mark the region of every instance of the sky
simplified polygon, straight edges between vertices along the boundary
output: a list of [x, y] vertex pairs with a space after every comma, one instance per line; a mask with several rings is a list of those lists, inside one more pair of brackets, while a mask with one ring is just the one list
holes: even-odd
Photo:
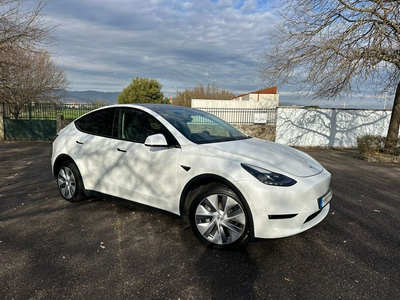
[[[107, 92], [121, 92], [136, 76], [157, 79], [163, 86], [163, 91], [166, 96], [174, 96], [176, 91], [197, 86], [216, 83], [220, 88], [229, 89], [235, 94], [245, 93], [267, 87], [258, 76], [258, 59], [265, 48], [269, 46], [269, 37], [279, 22], [279, 18], [268, 1], [246, 0], [190, 0], [186, 1], [166, 0], [51, 0], [43, 10], [46, 21], [57, 26], [53, 33], [58, 38], [58, 43], [50, 49], [56, 59], [57, 64], [66, 70], [70, 83], [69, 90], [93, 90]], [[278, 87], [281, 101], [288, 101], [301, 104], [311, 105], [317, 103], [306, 98], [299, 98], [293, 91], [293, 86]], [[364, 98], [346, 103], [347, 107], [383, 107], [383, 96], [379, 101]], [[343, 107], [343, 103], [321, 102], [325, 106], [336, 106]]]

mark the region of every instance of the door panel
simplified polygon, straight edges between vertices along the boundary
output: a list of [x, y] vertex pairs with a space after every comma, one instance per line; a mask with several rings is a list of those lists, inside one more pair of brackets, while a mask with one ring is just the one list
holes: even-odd
[[116, 159], [115, 155], [116, 141], [113, 137], [118, 128], [115, 126], [119, 111], [115, 108], [106, 108], [89, 113], [75, 121], [75, 125], [78, 130], [71, 145], [71, 153], [77, 164], [82, 176], [85, 187], [85, 189], [97, 191], [115, 196], [114, 178], [110, 177], [109, 170], [113, 168]]
[[[115, 183], [117, 196], [169, 211], [179, 213], [179, 202], [176, 190], [176, 184], [179, 162], [179, 157], [181, 150], [177, 145], [177, 141], [163, 125], [152, 116], [145, 112], [137, 109], [123, 108], [119, 112], [118, 140], [116, 140], [118, 145], [115, 167], [111, 171]], [[150, 135], [162, 133], [171, 147], [149, 147], [144, 145], [145, 139]]]
[[80, 149], [79, 154], [80, 154], [76, 162], [80, 170], [84, 183], [86, 189], [100, 192], [111, 195], [115, 195], [115, 188], [113, 179], [110, 175], [110, 170], [114, 167], [116, 159], [115, 151], [116, 147], [116, 140], [98, 136], [85, 134], [85, 136], [80, 139], [83, 144], [76, 144], [75, 147]]
[[119, 141], [118, 148], [127, 152], [119, 152], [117, 161], [113, 170], [113, 177], [116, 178], [115, 183], [117, 196], [123, 198], [176, 213], [180, 211], [176, 201], [179, 197], [176, 185], [177, 176], [179, 168], [179, 157], [181, 150], [180, 148], [156, 147], [148, 147], [143, 144], [139, 143], [124, 141]]

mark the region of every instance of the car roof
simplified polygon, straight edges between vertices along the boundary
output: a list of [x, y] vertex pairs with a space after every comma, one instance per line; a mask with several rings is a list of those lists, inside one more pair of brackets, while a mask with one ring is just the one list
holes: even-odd
[[183, 111], [189, 112], [190, 111], [197, 111], [199, 110], [194, 108], [183, 106], [181, 106], [169, 104], [160, 104], [140, 103], [123, 103], [119, 104], [114, 104], [107, 106], [101, 107], [100, 109], [110, 108], [113, 107], [129, 107], [136, 108], [141, 107], [149, 109], [155, 112], [166, 110]]
[[183, 110], [181, 111], [196, 110], [193, 108], [184, 106], [180, 106], [168, 104], [135, 104], [135, 106], [140, 106], [145, 107], [154, 111], [163, 110]]

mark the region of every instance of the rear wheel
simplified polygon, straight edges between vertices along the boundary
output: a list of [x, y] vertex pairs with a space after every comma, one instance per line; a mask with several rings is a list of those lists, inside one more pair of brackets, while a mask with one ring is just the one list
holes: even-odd
[[249, 239], [249, 229], [247, 212], [242, 202], [234, 192], [226, 186], [218, 184], [212, 184], [202, 187], [194, 197], [190, 205], [189, 212], [189, 217], [192, 229], [198, 239], [209, 246], [217, 248], [232, 248], [246, 243]]
[[57, 178], [58, 188], [63, 198], [68, 201], [73, 202], [77, 202], [85, 199], [84, 188], [81, 176], [79, 171], [75, 163], [71, 161], [67, 161], [62, 164], [58, 172]]

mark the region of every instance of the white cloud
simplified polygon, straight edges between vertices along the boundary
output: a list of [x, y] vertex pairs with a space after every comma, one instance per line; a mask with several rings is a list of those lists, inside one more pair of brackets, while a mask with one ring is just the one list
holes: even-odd
[[193, 7], [193, 3], [191, 2], [184, 2], [182, 6], [183, 8], [183, 9], [187, 10], [192, 8]]
[[233, 2], [230, 0], [219, 0], [217, 3], [217, 7], [223, 8], [223, 7], [227, 8], [225, 7], [231, 7], [233, 6]]
[[59, 24], [55, 32], [59, 40], [57, 47], [51, 50], [58, 54], [60, 64], [66, 66], [68, 74], [73, 84], [72, 89], [93, 89], [107, 91], [121, 91], [135, 76], [159, 79], [166, 90], [175, 90], [175, 86], [181, 89], [207, 83], [212, 79], [220, 86], [235, 91], [251, 91], [262, 87], [255, 83], [257, 76], [255, 54], [260, 52], [268, 43], [267, 38], [278, 18], [264, 8], [250, 14], [245, 13], [244, 7], [251, 7], [251, 3], [245, 2], [241, 7], [229, 0], [221, 0], [217, 2], [199, 0], [187, 1], [140, 1], [116, 0], [87, 1], [72, 0], [51, 2], [46, 8], [47, 18]]
[[242, 5], [241, 10], [244, 12], [252, 12], [256, 10], [257, 8], [257, 0], [245, 0]]

